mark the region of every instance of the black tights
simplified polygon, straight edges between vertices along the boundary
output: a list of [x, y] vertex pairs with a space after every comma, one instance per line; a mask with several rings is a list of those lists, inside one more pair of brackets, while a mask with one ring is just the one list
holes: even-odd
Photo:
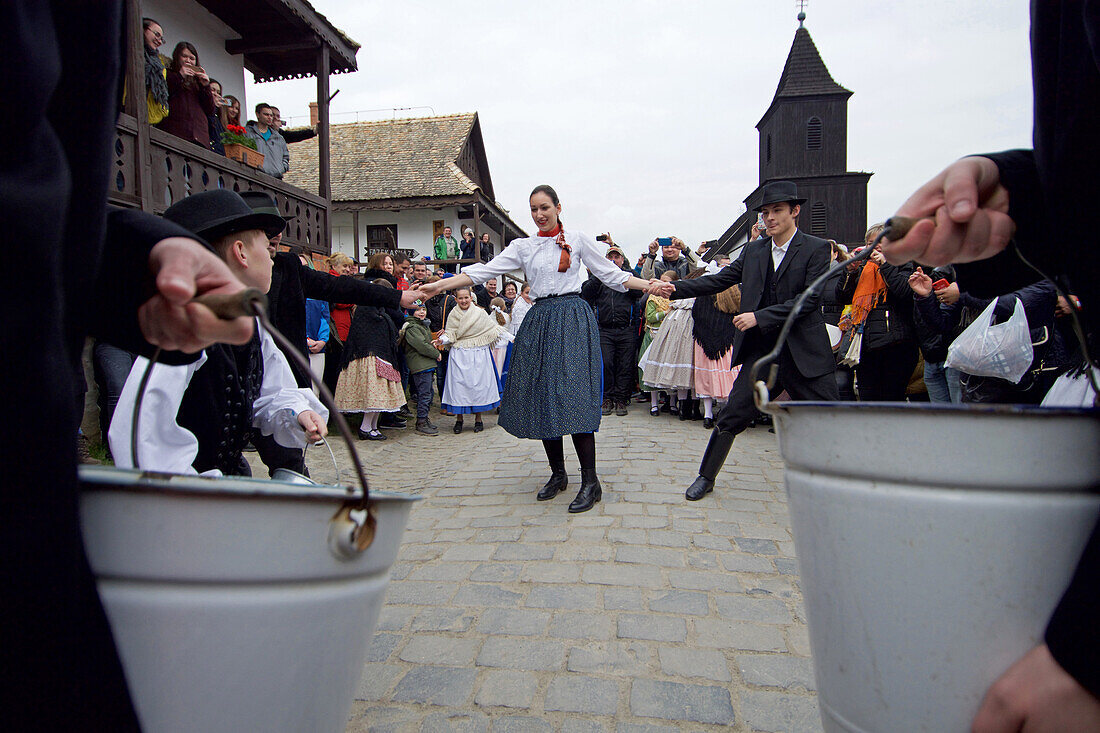
[[[582, 469], [595, 469], [596, 455], [594, 433], [579, 433], [571, 436]], [[563, 439], [559, 438], [542, 441], [550, 466], [560, 466], [564, 464], [564, 456]]]

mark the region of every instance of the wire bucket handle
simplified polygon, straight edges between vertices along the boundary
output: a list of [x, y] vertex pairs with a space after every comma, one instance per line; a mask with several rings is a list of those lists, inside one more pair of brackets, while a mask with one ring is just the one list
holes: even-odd
[[[257, 317], [262, 326], [273, 338], [286, 356], [293, 359], [318, 389], [320, 399], [330, 411], [335, 420], [337, 428], [347, 445], [359, 481], [361, 496], [346, 505], [345, 509], [358, 512], [366, 512], [367, 517], [357, 538], [362, 550], [369, 545], [374, 533], [375, 522], [373, 513], [369, 512], [369, 485], [350, 428], [341, 412], [337, 409], [333, 395], [324, 383], [312, 371], [307, 360], [290, 341], [273, 326], [267, 316], [267, 296], [256, 288], [249, 288], [232, 294], [211, 294], [199, 296], [192, 300], [210, 308], [219, 318], [227, 320], [243, 317]], [[161, 350], [157, 348], [144, 371], [139, 387], [132, 420], [131, 451], [134, 466], [139, 469], [138, 442], [140, 409], [146, 386]], [[339, 470], [337, 466], [337, 476], [339, 481]]]

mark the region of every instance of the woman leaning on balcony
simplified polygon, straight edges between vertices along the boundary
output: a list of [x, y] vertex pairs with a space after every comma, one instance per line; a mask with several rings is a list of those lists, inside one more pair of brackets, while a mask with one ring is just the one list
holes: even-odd
[[209, 118], [216, 110], [215, 100], [210, 88], [210, 79], [199, 63], [197, 51], [191, 43], [183, 41], [176, 45], [167, 74], [167, 81], [169, 96], [169, 115], [157, 125], [160, 129], [208, 149], [210, 145], [209, 128]]

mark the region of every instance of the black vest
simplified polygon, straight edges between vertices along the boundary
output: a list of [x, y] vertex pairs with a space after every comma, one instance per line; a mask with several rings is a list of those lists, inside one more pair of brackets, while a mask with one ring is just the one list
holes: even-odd
[[767, 253], [767, 264], [764, 283], [762, 298], [760, 306], [762, 308], [778, 304], [778, 299], [776, 293], [776, 276], [770, 246]]
[[206, 349], [207, 360], [194, 375], [184, 395], [177, 417], [178, 424], [196, 435], [199, 446], [198, 453], [192, 465], [199, 473], [216, 468], [226, 475], [239, 475], [243, 473], [241, 452], [250, 435], [254, 403], [259, 395], [264, 373], [260, 338], [258, 330], [247, 344], [236, 346], [217, 344]]

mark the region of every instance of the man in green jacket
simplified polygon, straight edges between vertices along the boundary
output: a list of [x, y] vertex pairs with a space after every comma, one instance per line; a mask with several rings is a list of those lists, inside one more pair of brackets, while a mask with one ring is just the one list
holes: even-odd
[[433, 346], [431, 334], [428, 327], [426, 306], [418, 302], [412, 315], [407, 316], [401, 330], [407, 364], [416, 394], [417, 404], [417, 419], [415, 431], [427, 435], [438, 435], [438, 428], [429, 420], [429, 410], [432, 400], [432, 384], [437, 362], [441, 360], [441, 352]]
[[[448, 226], [443, 229], [443, 234], [434, 241], [434, 258], [438, 260], [447, 259], [459, 259], [459, 243], [453, 236], [451, 227]], [[446, 271], [453, 273], [456, 271], [454, 264], [442, 265]]]

